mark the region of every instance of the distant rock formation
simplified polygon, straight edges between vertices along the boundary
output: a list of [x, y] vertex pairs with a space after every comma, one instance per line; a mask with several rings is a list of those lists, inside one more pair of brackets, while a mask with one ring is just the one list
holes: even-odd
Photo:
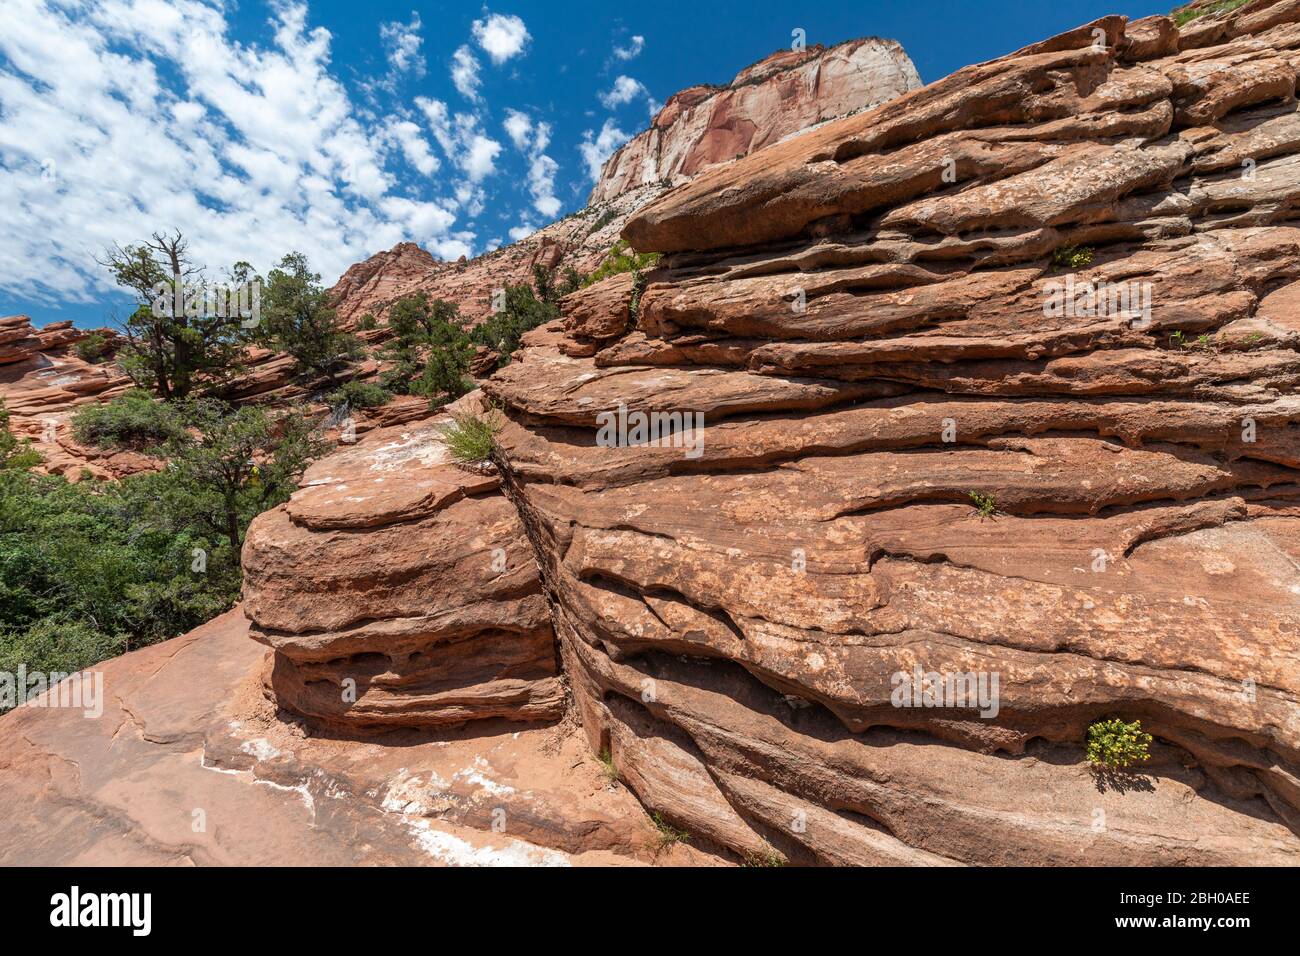
[[740, 158], [815, 125], [875, 106], [920, 86], [919, 74], [900, 45], [896, 41], [865, 37], [828, 48], [817, 44], [801, 50], [781, 50], [744, 69], [726, 87], [694, 86], [672, 95], [654, 118], [650, 127], [632, 139], [607, 160], [588, 202], [593, 205], [609, 201], [629, 190], [654, 183], [677, 184], [688, 180], [707, 167]]
[[693, 86], [670, 97], [649, 128], [628, 142], [608, 160], [585, 208], [508, 246], [468, 260], [442, 263], [412, 243], [403, 243], [351, 267], [332, 289], [339, 315], [354, 322], [368, 312], [381, 317], [395, 300], [419, 291], [457, 303], [464, 317], [472, 322], [488, 317], [492, 292], [506, 284], [531, 281], [533, 265], [573, 267], [585, 273], [596, 267], [616, 240], [628, 217], [675, 185], [685, 182], [708, 166], [732, 160], [778, 142], [816, 124], [874, 106], [920, 85], [916, 70], [897, 42], [873, 38], [850, 41], [828, 48], [817, 45], [798, 51], [780, 51], [745, 69], [726, 87]]

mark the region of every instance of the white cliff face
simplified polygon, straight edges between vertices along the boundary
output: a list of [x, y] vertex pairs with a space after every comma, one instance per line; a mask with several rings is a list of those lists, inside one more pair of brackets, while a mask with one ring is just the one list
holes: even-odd
[[877, 105], [921, 86], [915, 67], [897, 42], [869, 37], [829, 47], [814, 46], [801, 51], [780, 51], [741, 71], [727, 87], [696, 86], [671, 96], [648, 129], [636, 136], [608, 160], [588, 202], [593, 204], [610, 200], [628, 190], [651, 183], [684, 181], [708, 166], [736, 159], [814, 126]]

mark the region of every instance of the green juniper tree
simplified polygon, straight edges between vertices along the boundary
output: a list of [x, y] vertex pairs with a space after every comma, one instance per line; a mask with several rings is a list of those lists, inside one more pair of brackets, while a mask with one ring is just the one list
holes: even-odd
[[[125, 341], [117, 356], [122, 368], [139, 386], [150, 389], [166, 400], [182, 400], [199, 386], [216, 387], [237, 373], [247, 336], [239, 309], [231, 307], [230, 296], [215, 294], [218, 287], [190, 257], [187, 241], [179, 231], [172, 234], [156, 233], [140, 243], [111, 247], [100, 264], [107, 268], [117, 284], [132, 292], [137, 305], [120, 327]], [[250, 290], [257, 279], [247, 262], [238, 262], [229, 272], [223, 290]], [[253, 300], [250, 292], [243, 299]]]
[[326, 377], [331, 388], [336, 383], [338, 370], [348, 362], [361, 356], [363, 351], [360, 341], [341, 327], [335, 311], [328, 303], [328, 291], [321, 286], [319, 274], [312, 272], [306, 257], [302, 253], [294, 252], [283, 257], [278, 266], [268, 273], [261, 298], [261, 319], [256, 336], [263, 345], [285, 352], [293, 357], [301, 374]]
[[391, 365], [381, 378], [384, 387], [397, 392], [427, 396], [435, 405], [452, 400], [469, 391], [472, 386], [467, 377], [474, 354], [474, 347], [469, 335], [461, 328], [458, 306], [440, 299], [430, 300], [425, 292], [421, 291], [396, 302], [391, 308], [387, 322], [394, 338], [380, 353]]

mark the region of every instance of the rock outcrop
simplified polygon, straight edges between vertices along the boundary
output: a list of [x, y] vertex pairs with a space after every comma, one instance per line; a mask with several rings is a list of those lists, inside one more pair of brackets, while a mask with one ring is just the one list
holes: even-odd
[[[451, 420], [444, 414], [416, 426], [384, 428], [312, 466], [290, 502], [259, 517], [250, 530], [244, 549], [246, 610], [253, 623], [252, 635], [276, 651], [270, 683], [281, 706], [336, 726], [369, 729], [406, 725], [431, 726], [492, 718], [538, 721], [561, 717], [565, 701], [551, 625], [535, 562], [513, 507], [501, 494], [496, 473], [462, 469], [451, 464], [439, 432]], [[450, 413], [478, 400], [476, 394], [450, 407]]]
[[[451, 465], [432, 421], [383, 430], [315, 465], [293, 500], [255, 520], [245, 546], [247, 634], [227, 618], [209, 625], [246, 645], [212, 683], [268, 691], [280, 710], [205, 698], [196, 724], [189, 680], [147, 664], [152, 712], [120, 692], [121, 721], [193, 760], [295, 794], [375, 862], [404, 859], [368, 816], [333, 816], [336, 795], [398, 813], [417, 845], [447, 846], [446, 826], [480, 825], [501, 782], [475, 763], [450, 773], [438, 747], [409, 751], [407, 735], [438, 735], [458, 758], [487, 751], [554, 731], [564, 768], [596, 771], [561, 731], [574, 722], [623, 785], [575, 808], [556, 792], [597, 787], [550, 767], [513, 833], [537, 846], [631, 857], [625, 795], [727, 860], [821, 864], [1294, 865], [1300, 862], [1300, 232], [1293, 224], [1300, 187], [1300, 3], [1257, 1], [1177, 27], [1169, 18], [1104, 18], [717, 167], [640, 203], [621, 231], [637, 250], [665, 254], [649, 274], [611, 277], [564, 299], [561, 319], [526, 336], [522, 354], [458, 407], [502, 415], [490, 469]], [[82, 861], [114, 837], [88, 818], [141, 826], [145, 816], [103, 777], [67, 771], [106, 749], [23, 711], [0, 761], [23, 808], [53, 791], [69, 810]], [[1084, 757], [1087, 727], [1108, 716], [1140, 721], [1154, 737], [1149, 760], [1124, 773], [1095, 770]], [[15, 841], [49, 858], [56, 842], [19, 814]], [[394, 293], [381, 264], [350, 273], [377, 301]], [[182, 639], [176, 666], [208, 679], [196, 634]], [[419, 256], [405, 249], [388, 264], [415, 275]], [[229, 859], [205, 846], [200, 861]]]
[[875, 106], [920, 86], [919, 74], [899, 44], [893, 41], [865, 37], [828, 48], [818, 45], [798, 50], [781, 50], [744, 69], [727, 86], [694, 86], [672, 95], [655, 116], [650, 127], [631, 140], [606, 162], [588, 203], [608, 202], [630, 190], [658, 182], [675, 185], [690, 179], [707, 167], [737, 159], [821, 123]]
[[[626, 322], [627, 298], [593, 286], [484, 388], [510, 417], [500, 439], [506, 489], [537, 552], [566, 672], [593, 749], [605, 748], [645, 804], [745, 855], [767, 850], [804, 862], [1295, 863], [1300, 859], [1300, 550], [1300, 231], [1290, 225], [1300, 188], [1295, 82], [1300, 63], [1300, 4], [1258, 2], [1179, 32], [1169, 20], [1108, 17], [702, 174], [638, 212], [622, 232], [638, 250], [666, 253]], [[1157, 739], [1135, 787], [1090, 772], [1081, 748], [1089, 723], [1109, 715], [1139, 720]], [[999, 685], [993, 706], [960, 696], [965, 675]], [[638, 413], [670, 422], [671, 441], [635, 433]]]
[[248, 639], [248, 622], [238, 607], [184, 636], [100, 664], [100, 693], [93, 708], [44, 706], [47, 697], [0, 717], [0, 787], [7, 809], [0, 817], [0, 866], [590, 866], [711, 863], [713, 859], [684, 845], [657, 850], [654, 827], [628, 791], [608, 785], [595, 761], [586, 759], [578, 737], [556, 728], [485, 721], [474, 734], [394, 732], [381, 742], [312, 733], [300, 723], [279, 719], [261, 692], [259, 675], [266, 649]]

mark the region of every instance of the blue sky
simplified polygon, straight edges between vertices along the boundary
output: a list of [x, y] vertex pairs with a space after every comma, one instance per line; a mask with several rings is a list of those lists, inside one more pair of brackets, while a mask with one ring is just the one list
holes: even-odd
[[926, 83], [1110, 12], [1137, 17], [1168, 10], [1164, 3], [1016, 0], [979, 4], [949, 0], [793, 3], [764, 0], [742, 3], [672, 0], [640, 5], [567, 2], [457, 3], [315, 0], [4, 0], [0, 5], [0, 205], [7, 222], [0, 234], [0, 315], [27, 313], [39, 324], [65, 319], [98, 326], [126, 304], [93, 260], [109, 243], [140, 239], [154, 229], [182, 228], [200, 261], [215, 270], [247, 258], [262, 272], [288, 250], [304, 250], [329, 283], [350, 263], [409, 238], [445, 258], [479, 254], [583, 206], [600, 161], [619, 143], [647, 126], [653, 111], [673, 92], [695, 83], [724, 83], [743, 67], [790, 43], [793, 29], [802, 28], [810, 45], [872, 35], [900, 40]]

